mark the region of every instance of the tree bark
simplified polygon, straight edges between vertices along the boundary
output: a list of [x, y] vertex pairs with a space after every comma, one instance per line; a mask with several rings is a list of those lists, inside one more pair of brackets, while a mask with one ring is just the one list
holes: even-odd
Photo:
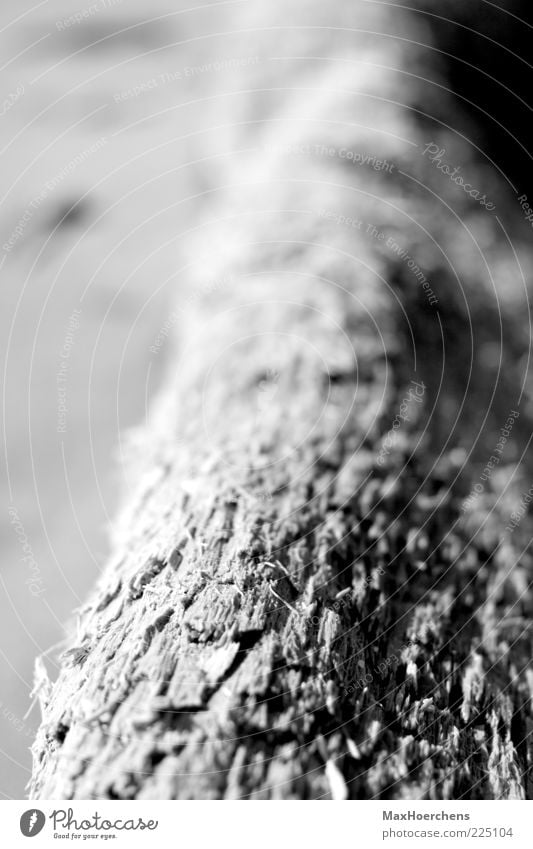
[[[429, 114], [454, 113], [432, 53], [416, 44], [428, 35], [406, 11], [360, 3], [339, 37], [351, 51], [345, 63], [318, 62], [306, 93], [294, 66], [286, 65], [292, 83], [276, 102], [273, 121], [264, 121], [253, 152], [243, 155], [219, 192], [219, 217], [191, 249], [190, 289], [175, 298], [179, 315], [168, 374], [147, 426], [133, 439], [132, 474], [136, 481], [116, 528], [112, 556], [91, 598], [83, 608], [57, 680], [39, 685], [43, 717], [35, 747], [31, 798], [202, 799], [527, 798], [530, 757], [531, 681], [526, 672], [531, 648], [523, 617], [527, 615], [529, 556], [523, 549], [528, 519], [513, 533], [506, 532], [516, 448], [531, 433], [531, 414], [522, 397], [518, 359], [528, 348], [520, 316], [524, 297], [514, 257], [498, 217], [451, 180], [423, 150], [431, 143], [446, 151], [441, 160], [457, 168], [520, 229], [502, 181], [489, 176], [469, 143]], [[515, 443], [469, 505], [464, 505], [509, 419]], [[308, 56], [339, 55], [319, 12], [322, 29], [304, 34]], [[266, 28], [257, 37], [264, 56], [283, 50]], [[295, 2], [288, 13], [299, 26], [315, 19]], [[258, 67], [257, 88], [269, 69]], [[334, 3], [327, 24], [340, 14]]]

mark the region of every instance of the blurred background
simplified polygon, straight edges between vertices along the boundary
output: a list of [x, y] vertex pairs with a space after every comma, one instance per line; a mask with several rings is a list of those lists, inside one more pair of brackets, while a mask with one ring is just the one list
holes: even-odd
[[[3, 380], [2, 581], [0, 729], [0, 790], [3, 797], [23, 798], [31, 761], [29, 749], [39, 716], [37, 706], [30, 712], [34, 657], [63, 639], [63, 626], [91, 587], [108, 551], [108, 538], [122, 485], [119, 435], [129, 426], [142, 421], [146, 404], [159, 380], [164, 359], [169, 295], [179, 285], [183, 255], [181, 248], [216, 165], [199, 163], [205, 130], [214, 124], [205, 97], [234, 86], [244, 70], [232, 45], [218, 37], [239, 3], [206, 4], [183, 12], [187, 4], [173, 0], [102, 0], [84, 5], [67, 0], [36, 3], [8, 0], [0, 9], [2, 57], [1, 116], [1, 329]], [[223, 154], [222, 132], [209, 136]], [[216, 69], [205, 66], [218, 60], [229, 60]], [[149, 350], [159, 338], [155, 354]]]
[[[34, 658], [42, 653], [51, 678], [56, 672], [51, 648], [63, 640], [65, 624], [85, 597], [105, 561], [119, 495], [128, 484], [122, 433], [142, 421], [163, 373], [166, 341], [173, 319], [168, 307], [189, 274], [187, 245], [210, 214], [212, 196], [224, 181], [226, 161], [247, 148], [276, 98], [268, 87], [289, 85], [273, 52], [267, 55], [254, 34], [254, 15], [262, 28], [276, 21], [284, 51], [298, 55], [306, 34], [297, 28], [285, 30], [282, 3], [270, 15], [245, 0], [188, 4], [181, 0], [95, 0], [3, 1], [0, 12], [2, 70], [0, 94], [1, 204], [0, 231], [0, 333], [3, 380], [2, 525], [0, 652], [0, 793], [2, 798], [23, 798], [32, 762], [29, 750], [39, 719], [38, 706], [31, 708]], [[436, 47], [435, 62], [450, 78], [467, 117], [465, 123], [521, 191], [532, 196], [529, 133], [531, 106], [531, 30], [526, 3], [448, 2], [414, 2]], [[209, 266], [209, 239], [197, 263]], [[267, 89], [259, 95], [245, 95], [252, 87]]]

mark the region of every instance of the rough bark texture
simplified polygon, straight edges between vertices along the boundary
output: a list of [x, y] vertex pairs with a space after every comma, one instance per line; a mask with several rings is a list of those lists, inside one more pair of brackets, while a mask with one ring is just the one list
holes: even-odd
[[[42, 724], [34, 748], [33, 798], [285, 798], [527, 798], [532, 686], [527, 673], [530, 557], [524, 549], [527, 520], [512, 534], [506, 532], [518, 445], [531, 431], [530, 409], [521, 394], [519, 358], [529, 346], [518, 320], [522, 285], [501, 223], [435, 168], [422, 151], [431, 140], [446, 148], [446, 160], [458, 166], [504, 210], [505, 190], [478, 163], [465, 139], [417, 112], [446, 111], [446, 93], [423, 81], [434, 67], [416, 41], [427, 37], [405, 13], [358, 2], [343, 15], [346, 63], [318, 63], [306, 94], [299, 86], [297, 63], [286, 62], [293, 90], [281, 94], [255, 148], [227, 179], [218, 220], [198, 244], [214, 271], [191, 281], [169, 373], [148, 427], [134, 440], [135, 491], [128, 495], [106, 571], [80, 617], [57, 682], [41, 681]], [[473, 506], [461, 508], [514, 409], [513, 444]], [[299, 46], [310, 57], [338, 53], [339, 45], [325, 29], [316, 29]], [[338, 154], [344, 148], [389, 160], [391, 171], [353, 164]], [[286, 153], [285, 144], [325, 145], [337, 151]], [[272, 33], [262, 32], [264, 56], [283, 52]], [[295, 2], [287, 13], [297, 25], [315, 20]], [[312, 9], [318, 23], [336, 25], [336, 4], [326, 13]], [[421, 267], [434, 295], [433, 302], [409, 260]], [[409, 34], [411, 42], [356, 31]], [[258, 70], [257, 88], [268, 87], [265, 67]], [[339, 215], [359, 219], [362, 226], [339, 223]], [[392, 236], [405, 254], [387, 244]]]

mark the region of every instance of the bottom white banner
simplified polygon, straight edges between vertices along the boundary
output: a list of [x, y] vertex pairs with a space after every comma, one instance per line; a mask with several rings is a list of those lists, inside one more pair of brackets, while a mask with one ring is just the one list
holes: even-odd
[[305, 806], [278, 801], [267, 804], [257, 801], [244, 803], [229, 801], [222, 805], [206, 801], [40, 801], [34, 806], [27, 802], [10, 801], [0, 803], [0, 821], [3, 845], [7, 847], [28, 846], [28, 840], [35, 839], [34, 847], [57, 846], [64, 841], [96, 845], [106, 844], [122, 849], [132, 846], [183, 847], [194, 849], [251, 849], [283, 849], [294, 846], [298, 849], [368, 847], [455, 847], [483, 845], [532, 849], [532, 802], [519, 801], [501, 802], [396, 802], [354, 801], [332, 810], [328, 805], [314, 800]]

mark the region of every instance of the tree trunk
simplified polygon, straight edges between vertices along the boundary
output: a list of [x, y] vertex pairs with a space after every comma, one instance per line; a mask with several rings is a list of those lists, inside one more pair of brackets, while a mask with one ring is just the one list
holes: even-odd
[[[287, 25], [303, 25], [303, 44], [281, 45], [261, 20], [253, 37], [262, 56], [282, 59], [256, 68], [256, 89], [278, 87], [271, 104], [271, 112], [218, 193], [218, 217], [191, 248], [190, 290], [176, 295], [175, 339], [166, 380], [147, 425], [133, 440], [132, 472], [136, 482], [116, 529], [112, 558], [84, 609], [56, 682], [40, 681], [42, 724], [35, 744], [31, 798], [89, 799], [526, 798], [528, 789], [531, 680], [525, 670], [531, 647], [523, 617], [527, 615], [529, 555], [523, 550], [528, 521], [508, 532], [516, 448], [531, 432], [531, 411], [524, 403], [517, 360], [528, 347], [520, 317], [525, 301], [516, 261], [498, 216], [510, 209], [502, 181], [488, 174], [469, 142], [429, 114], [454, 115], [431, 51], [416, 45], [429, 36], [406, 11], [364, 2], [349, 11], [294, 3], [287, 12]], [[430, 144], [486, 201], [471, 196], [430, 159]], [[479, 492], [472, 489], [491, 456], [498, 459]], [[514, 448], [496, 448], [501, 429], [513, 432]], [[282, 56], [325, 57], [303, 63]]]

